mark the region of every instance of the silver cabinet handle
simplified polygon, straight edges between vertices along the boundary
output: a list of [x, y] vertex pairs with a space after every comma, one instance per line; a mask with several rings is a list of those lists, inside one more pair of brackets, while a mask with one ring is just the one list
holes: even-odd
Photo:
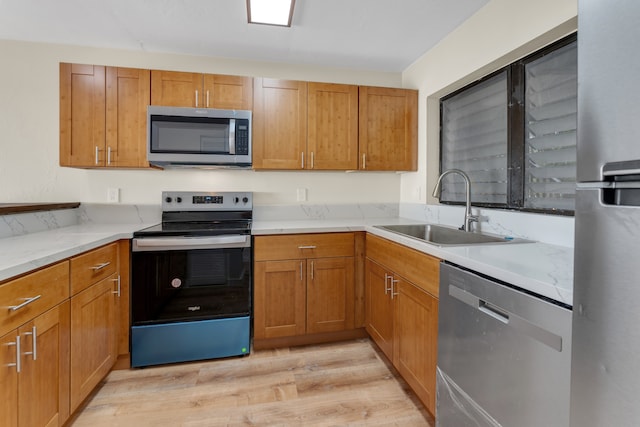
[[198, 105], [198, 90], [195, 90], [195, 106], [197, 109]]
[[311, 169], [314, 169], [314, 153], [312, 150], [311, 155]]
[[109, 147], [111, 146], [107, 147], [107, 165], [110, 165], [111, 163], [111, 147]]
[[23, 353], [25, 355], [32, 355], [32, 358], [34, 361], [37, 360], [37, 331], [36, 326], [33, 326], [31, 332], [27, 332], [23, 335], [31, 335], [32, 339], [32, 351]]
[[98, 165], [99, 163], [99, 148], [97, 145], [95, 148], [95, 164]]
[[304, 152], [301, 152], [301, 169], [304, 169]]
[[303, 263], [301, 260], [300, 265], [300, 280], [302, 283], [303, 279]]
[[314, 261], [311, 261], [311, 280], [314, 280]]
[[207, 90], [206, 95], [206, 108], [209, 108], [209, 102], [210, 98], [209, 93], [211, 91]]
[[362, 169], [366, 169], [366, 153], [363, 153], [362, 156]]
[[298, 249], [316, 249], [316, 245], [304, 245], [302, 246], [298, 246]]
[[29, 298], [24, 298], [24, 302], [18, 305], [9, 307], [10, 312], [11, 311], [16, 311], [41, 298], [41, 295], [37, 295], [37, 296]]
[[110, 265], [110, 262], [105, 262], [100, 264], [93, 266], [90, 268], [95, 271], [98, 271]]
[[20, 341], [20, 337], [18, 334], [16, 337], [16, 341], [7, 343], [8, 346], [16, 346], [16, 362], [7, 364], [6, 366], [11, 367], [15, 366], [16, 368], [17, 373], [21, 373], [21, 365], [20, 354], [21, 350]]
[[399, 281], [394, 279], [393, 276], [390, 277], [391, 281], [391, 299], [393, 300], [395, 296], [398, 296], [398, 292], [396, 292], [395, 286]]
[[116, 295], [118, 296], [116, 297], [121, 297], [121, 277], [119, 274], [118, 277], [115, 279], [113, 279], [111, 280], [117, 283], [117, 289], [114, 291], [111, 292]]
[[391, 276], [386, 273], [385, 274], [385, 295], [389, 295], [388, 294], [391, 289], [388, 285], [389, 281], [389, 279], [392, 279], [392, 276]]

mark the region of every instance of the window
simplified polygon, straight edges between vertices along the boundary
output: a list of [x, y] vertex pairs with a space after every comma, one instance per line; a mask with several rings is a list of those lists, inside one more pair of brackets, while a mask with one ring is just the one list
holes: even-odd
[[[577, 36], [574, 34], [508, 66], [489, 76], [441, 99], [440, 171], [454, 168], [467, 172], [472, 184], [472, 203], [477, 206], [494, 207], [569, 215], [573, 214], [575, 199], [577, 103]], [[454, 173], [443, 180], [440, 202], [456, 204], [464, 201], [464, 180]]]

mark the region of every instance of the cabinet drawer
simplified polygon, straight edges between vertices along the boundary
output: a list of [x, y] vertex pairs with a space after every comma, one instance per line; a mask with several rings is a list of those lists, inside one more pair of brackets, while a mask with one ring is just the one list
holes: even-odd
[[0, 307], [4, 308], [0, 312], [0, 336], [17, 327], [29, 321], [63, 301], [69, 297], [69, 263], [65, 261], [54, 265], [0, 285]]
[[256, 236], [254, 242], [254, 257], [256, 261], [300, 259], [312, 258], [354, 256], [354, 233], [320, 233], [318, 234], [299, 234], [267, 236]]
[[439, 288], [439, 269], [440, 259], [368, 233], [366, 237], [366, 257], [371, 259], [403, 277], [438, 298]]
[[71, 295], [74, 295], [91, 285], [98, 282], [116, 272], [117, 268], [117, 243], [113, 243], [85, 253], [71, 259]]

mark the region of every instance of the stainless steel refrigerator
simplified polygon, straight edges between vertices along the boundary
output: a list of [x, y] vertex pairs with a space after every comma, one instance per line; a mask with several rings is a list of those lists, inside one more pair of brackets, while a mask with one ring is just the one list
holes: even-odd
[[577, 171], [575, 260], [573, 320], [571, 405], [571, 427], [606, 426], [640, 426], [640, 106], [640, 2], [636, 0], [578, 0], [578, 167]]

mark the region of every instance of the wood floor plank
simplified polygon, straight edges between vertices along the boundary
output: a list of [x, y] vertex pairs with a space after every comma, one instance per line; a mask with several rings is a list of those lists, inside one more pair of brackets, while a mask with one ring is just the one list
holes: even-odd
[[246, 357], [112, 372], [71, 423], [75, 427], [124, 427], [179, 426], [183, 427], [216, 426], [434, 426], [433, 420], [397, 374], [379, 355], [376, 348], [369, 340], [361, 339], [347, 342], [273, 350], [259, 350]]

